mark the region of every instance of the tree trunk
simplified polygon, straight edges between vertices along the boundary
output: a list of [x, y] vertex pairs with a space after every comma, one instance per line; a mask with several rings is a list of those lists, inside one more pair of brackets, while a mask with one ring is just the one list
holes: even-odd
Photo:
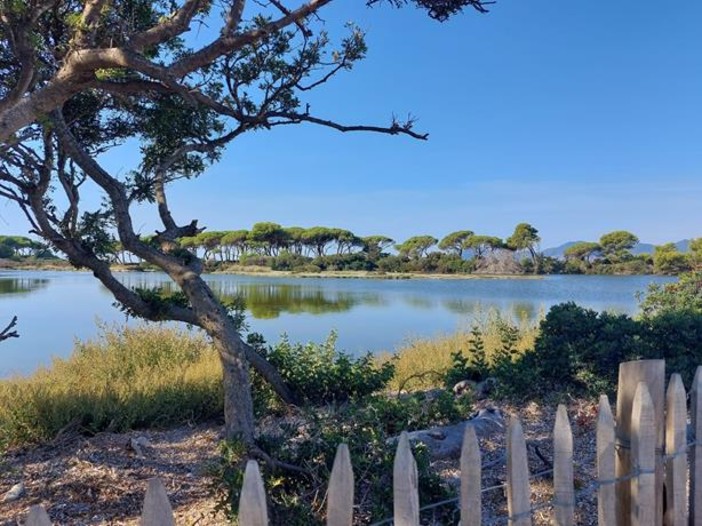
[[230, 330], [225, 323], [216, 334], [210, 334], [220, 357], [223, 373], [225, 429], [225, 438], [230, 439], [239, 439], [250, 445], [254, 443], [254, 432], [255, 426], [251, 382], [248, 364], [241, 350], [237, 348], [238, 334]]

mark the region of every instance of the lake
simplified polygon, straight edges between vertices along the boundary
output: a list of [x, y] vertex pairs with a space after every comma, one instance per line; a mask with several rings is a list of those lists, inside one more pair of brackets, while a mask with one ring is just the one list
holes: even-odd
[[[645, 291], [650, 282], [664, 283], [676, 279], [651, 276], [546, 276], [541, 279], [416, 279], [404, 280], [382, 279], [290, 278], [225, 275], [206, 275], [206, 279], [218, 294], [226, 296], [242, 295], [248, 305], [247, 322], [252, 330], [262, 333], [269, 342], [277, 341], [282, 333], [287, 333], [292, 341], [321, 341], [333, 330], [338, 331], [339, 347], [352, 353], [392, 351], [412, 338], [427, 337], [471, 327], [473, 321], [496, 309], [515, 319], [536, 320], [554, 304], [572, 300], [588, 308], [634, 314], [637, 310], [636, 292]], [[18, 316], [20, 338], [7, 340], [0, 345], [0, 377], [30, 372], [40, 365], [50, 363], [51, 356], [69, 356], [75, 338], [88, 339], [97, 336], [99, 323], [125, 324], [125, 316], [115, 307], [110, 293], [88, 272], [0, 271], [0, 324], [3, 328], [13, 314]], [[158, 273], [127, 272], [116, 274], [126, 285], [133, 287], [168, 286], [168, 277]]]

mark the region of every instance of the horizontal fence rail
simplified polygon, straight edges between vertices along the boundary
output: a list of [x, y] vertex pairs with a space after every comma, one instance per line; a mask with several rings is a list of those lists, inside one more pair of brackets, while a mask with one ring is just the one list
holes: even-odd
[[[527, 458], [527, 448], [521, 423], [518, 418], [510, 419], [507, 433], [506, 458], [507, 477], [504, 484], [483, 488], [481, 480], [482, 461], [477, 436], [472, 426], [466, 426], [460, 460], [460, 492], [457, 498], [421, 507], [419, 502], [417, 468], [407, 433], [403, 432], [398, 441], [393, 470], [394, 517], [371, 525], [419, 526], [420, 512], [440, 506], [453, 505], [459, 507], [462, 526], [531, 525], [534, 512], [548, 508], [552, 509], [553, 525], [570, 526], [576, 523], [576, 501], [593, 493], [597, 494], [598, 525], [603, 526], [653, 525], [677, 526], [702, 524], [702, 449], [697, 439], [702, 436], [702, 366], [697, 368], [690, 395], [690, 429], [694, 439], [688, 442], [688, 419], [685, 390], [680, 375], [672, 374], [666, 393], [651, 393], [649, 386], [662, 389], [664, 382], [657, 378], [650, 381], [649, 375], [663, 375], [664, 367], [659, 359], [621, 364], [617, 407], [628, 409], [628, 415], [619, 414], [616, 423], [607, 396], [600, 396], [596, 435], [597, 479], [577, 492], [574, 483], [573, 436], [565, 405], [558, 406], [553, 433], [553, 469], [530, 476]], [[348, 446], [339, 444], [329, 482], [327, 501], [327, 526], [352, 526], [354, 510], [354, 476]], [[265, 526], [269, 523], [264, 484], [257, 462], [250, 459], [246, 465], [238, 517], [240, 526]], [[174, 514], [165, 489], [160, 479], [151, 479], [148, 484], [140, 523], [146, 526], [175, 526]], [[507, 494], [507, 514], [501, 517], [485, 518], [482, 512], [482, 498], [485, 493], [501, 489]], [[534, 478], [547, 473], [553, 473], [553, 500], [538, 504], [532, 504], [530, 483]], [[51, 526], [50, 517], [42, 506], [32, 506], [26, 519], [26, 526]], [[634, 382], [626, 374], [632, 370]]]

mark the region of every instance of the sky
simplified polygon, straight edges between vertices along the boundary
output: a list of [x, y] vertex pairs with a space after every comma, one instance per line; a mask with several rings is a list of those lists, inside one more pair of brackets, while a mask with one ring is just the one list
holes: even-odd
[[[250, 228], [257, 221], [273, 221], [286, 226], [335, 226], [349, 229], [360, 235], [384, 234], [401, 241], [413, 235], [430, 234], [438, 238], [457, 229], [507, 238], [517, 223], [527, 222], [538, 228], [544, 249], [572, 240], [595, 240], [610, 230], [629, 229], [643, 241], [655, 244], [702, 236], [702, 35], [702, 2], [688, 1], [667, 3], [626, 0], [609, 1], [499, 0], [486, 15], [468, 11], [441, 25], [414, 8], [365, 7], [363, 0], [337, 0], [321, 13], [330, 32], [336, 35], [346, 21], [355, 21], [367, 32], [368, 58], [312, 94], [309, 100], [313, 114], [345, 123], [389, 125], [392, 114], [417, 116], [416, 130], [429, 133], [429, 141], [372, 134], [344, 134], [310, 125], [292, 126], [246, 135], [229, 146], [221, 161], [196, 180], [179, 182], [169, 195], [173, 211], [183, 223], [197, 218], [211, 230]], [[0, 233], [25, 234], [29, 226], [10, 204], [0, 201]], [[129, 144], [104, 159], [112, 172], [125, 172], [139, 163], [136, 148]], [[140, 209], [134, 224], [147, 234], [158, 227], [152, 214]], [[205, 30], [191, 38], [208, 38]]]

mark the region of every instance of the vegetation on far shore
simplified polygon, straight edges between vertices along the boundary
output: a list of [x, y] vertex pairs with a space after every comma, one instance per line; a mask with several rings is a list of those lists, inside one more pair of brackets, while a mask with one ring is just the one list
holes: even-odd
[[[702, 237], [689, 242], [689, 252], [680, 252], [673, 243], [655, 246], [653, 254], [634, 254], [630, 251], [639, 241], [635, 235], [626, 231], [615, 231], [603, 235], [598, 242], [577, 242], [565, 249], [563, 258], [547, 256], [538, 250], [539, 235], [537, 229], [526, 223], [519, 224], [512, 235], [504, 240], [495, 236], [479, 235], [467, 230], [449, 233], [440, 240], [428, 235], [414, 236], [401, 243], [382, 235], [360, 237], [347, 229], [322, 227], [283, 227], [275, 223], [255, 223], [251, 230], [201, 232], [197, 236], [181, 238], [179, 242], [183, 258], [189, 258], [188, 254], [202, 259], [206, 271], [247, 274], [290, 275], [304, 277], [327, 275], [338, 277], [394, 277], [402, 279], [417, 276], [481, 276], [552, 274], [653, 274], [676, 275], [699, 267], [702, 262]], [[61, 268], [61, 264], [69, 265], [53, 255], [45, 245], [21, 236], [0, 236], [0, 260], [5, 259], [4, 267], [35, 268]], [[155, 270], [151, 266], [139, 260], [117, 242], [112, 242], [105, 250], [111, 256], [113, 270]]]

